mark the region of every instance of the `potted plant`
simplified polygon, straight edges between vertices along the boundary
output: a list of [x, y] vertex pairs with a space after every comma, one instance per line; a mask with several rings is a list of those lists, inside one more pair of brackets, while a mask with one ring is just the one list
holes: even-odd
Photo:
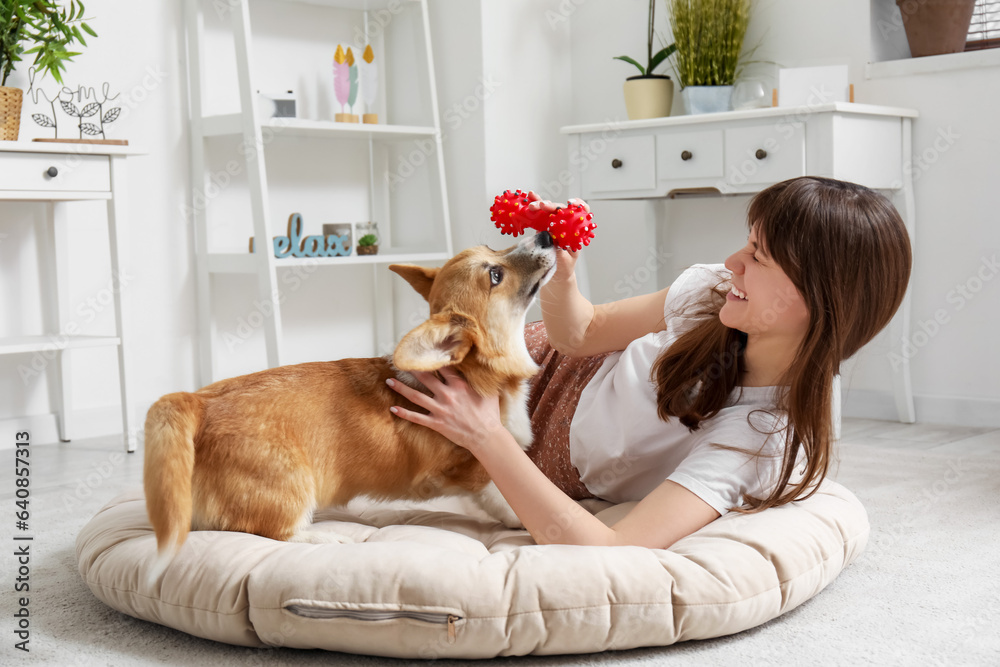
[[357, 254], [359, 255], [373, 255], [378, 253], [378, 238], [373, 234], [366, 234], [358, 239]]
[[743, 44], [750, 18], [750, 0], [667, 0], [677, 52], [674, 65], [681, 87], [681, 94], [689, 114], [730, 110], [732, 87], [739, 73]]
[[630, 120], [670, 116], [673, 97], [673, 82], [669, 76], [654, 74], [654, 69], [666, 60], [676, 49], [676, 44], [671, 44], [653, 54], [655, 0], [650, 0], [647, 37], [647, 58], [645, 67], [629, 56], [618, 56], [614, 58], [633, 64], [641, 74], [627, 78], [624, 87], [624, 93], [627, 113]]
[[[85, 8], [81, 0], [70, 0], [63, 5], [55, 0], [0, 0], [0, 140], [17, 140], [23, 97], [23, 90], [6, 86], [7, 79], [23, 55], [35, 54], [33, 66], [43, 74], [48, 73], [59, 83], [63, 83], [61, 75], [66, 63], [81, 53], [68, 50], [77, 43], [86, 47], [83, 31], [92, 36], [98, 36], [83, 20]], [[33, 45], [25, 51], [25, 44]]]
[[912, 57], [920, 57], [960, 52], [964, 51], [976, 0], [896, 0], [901, 16]]

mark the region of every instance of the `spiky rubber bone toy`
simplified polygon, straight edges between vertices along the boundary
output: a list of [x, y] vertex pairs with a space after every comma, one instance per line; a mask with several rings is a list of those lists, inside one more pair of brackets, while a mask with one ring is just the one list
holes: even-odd
[[496, 197], [491, 210], [491, 219], [503, 234], [518, 236], [524, 232], [526, 227], [541, 231], [549, 231], [555, 245], [564, 249], [576, 252], [588, 245], [593, 238], [596, 224], [591, 222], [593, 216], [582, 204], [571, 204], [559, 208], [554, 212], [528, 209], [527, 193], [517, 190], [513, 192], [508, 190]]

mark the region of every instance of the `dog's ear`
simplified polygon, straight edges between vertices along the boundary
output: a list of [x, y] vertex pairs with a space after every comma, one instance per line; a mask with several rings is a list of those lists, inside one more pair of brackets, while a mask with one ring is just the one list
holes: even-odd
[[400, 370], [409, 371], [432, 371], [461, 362], [473, 347], [477, 338], [477, 334], [472, 320], [460, 314], [448, 313], [438, 313], [405, 335], [396, 348], [393, 357], [393, 365]]
[[424, 299], [429, 301], [430, 290], [436, 276], [440, 269], [438, 268], [426, 268], [414, 265], [408, 265], [392, 264], [388, 268], [405, 279]]

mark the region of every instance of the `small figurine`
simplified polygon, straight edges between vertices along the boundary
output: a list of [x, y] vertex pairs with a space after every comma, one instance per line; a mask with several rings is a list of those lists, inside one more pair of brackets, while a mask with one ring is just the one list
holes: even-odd
[[555, 245], [566, 250], [578, 251], [589, 244], [593, 237], [596, 224], [591, 222], [593, 216], [582, 204], [574, 204], [561, 207], [555, 212], [528, 209], [527, 193], [517, 190], [513, 192], [508, 190], [496, 197], [491, 210], [491, 218], [502, 233], [518, 236], [528, 227], [540, 231], [549, 231]]

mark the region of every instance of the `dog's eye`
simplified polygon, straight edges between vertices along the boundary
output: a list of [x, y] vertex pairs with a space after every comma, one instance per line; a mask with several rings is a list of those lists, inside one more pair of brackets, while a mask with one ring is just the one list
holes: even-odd
[[498, 285], [502, 282], [504, 276], [503, 269], [499, 267], [490, 267], [489, 271], [491, 284], [494, 287]]

